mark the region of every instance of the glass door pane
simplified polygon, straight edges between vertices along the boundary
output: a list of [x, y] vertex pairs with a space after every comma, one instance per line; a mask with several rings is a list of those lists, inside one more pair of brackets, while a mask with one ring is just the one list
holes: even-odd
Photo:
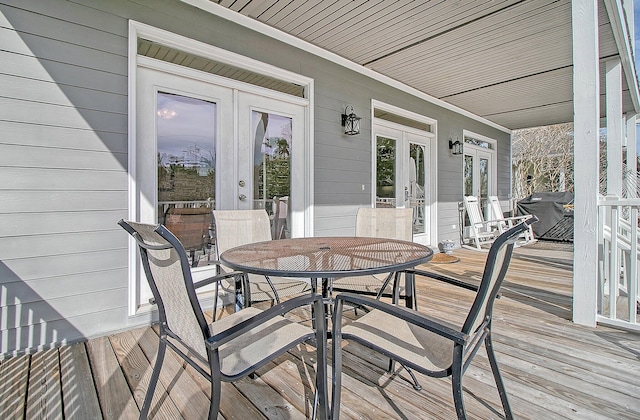
[[381, 136], [377, 136], [376, 139], [377, 156], [376, 161], [376, 207], [396, 207], [396, 166], [397, 144], [396, 140], [391, 138]]
[[478, 164], [479, 196], [480, 194], [479, 200], [485, 219], [485, 220], [489, 220], [490, 216], [489, 209], [488, 197], [489, 193], [489, 159], [484, 157], [480, 157]]
[[290, 237], [288, 225], [288, 204], [291, 193], [291, 164], [292, 142], [292, 128], [293, 122], [292, 118], [271, 113], [253, 110], [252, 115], [252, 126], [254, 130], [253, 201], [253, 209], [266, 209], [272, 221], [272, 235], [274, 239]]
[[464, 165], [463, 169], [464, 183], [464, 196], [469, 196], [474, 195], [473, 182], [473, 166], [474, 156], [466, 154], [464, 156]]
[[300, 237], [310, 233], [305, 231], [305, 201], [308, 195], [304, 187], [304, 181], [308, 168], [305, 164], [305, 108], [301, 105], [247, 93], [242, 91], [239, 95], [238, 134], [237, 154], [238, 161], [235, 186], [236, 190], [234, 203], [228, 203], [237, 209], [265, 209], [271, 218], [272, 238], [277, 239], [287, 237]]
[[409, 162], [408, 166], [409, 176], [409, 198], [407, 206], [413, 209], [413, 234], [426, 233], [425, 206], [426, 176], [426, 163], [425, 161], [426, 149], [425, 145], [413, 143], [409, 143]]
[[158, 92], [156, 112], [157, 148], [157, 222], [166, 225], [168, 229], [178, 237], [190, 257], [192, 266], [206, 265], [211, 250], [212, 240], [212, 210], [215, 206], [216, 118], [216, 103], [177, 94]]

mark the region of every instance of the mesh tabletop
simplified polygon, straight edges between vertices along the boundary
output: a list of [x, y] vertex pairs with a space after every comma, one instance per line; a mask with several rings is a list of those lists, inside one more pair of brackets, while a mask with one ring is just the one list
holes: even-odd
[[429, 261], [434, 253], [431, 249], [423, 245], [411, 242], [382, 238], [348, 237], [319, 237], [317, 238], [295, 238], [262, 242], [244, 245], [225, 251], [220, 257], [225, 265], [236, 270], [273, 276], [308, 277], [337, 277], [372, 274], [395, 271], [413, 267]]

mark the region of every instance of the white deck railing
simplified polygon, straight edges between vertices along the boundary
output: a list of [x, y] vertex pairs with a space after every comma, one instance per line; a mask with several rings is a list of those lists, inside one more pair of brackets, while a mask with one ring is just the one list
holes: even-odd
[[613, 196], [608, 196], [600, 199], [598, 203], [599, 243], [599, 259], [598, 322], [636, 330], [640, 330], [640, 323], [638, 322], [639, 280], [638, 266], [640, 245], [639, 219], [640, 199], [623, 199]]

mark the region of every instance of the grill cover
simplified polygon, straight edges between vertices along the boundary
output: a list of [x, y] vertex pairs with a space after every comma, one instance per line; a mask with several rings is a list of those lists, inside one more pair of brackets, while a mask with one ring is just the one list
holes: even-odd
[[544, 239], [544, 235], [555, 226], [562, 221], [565, 216], [571, 216], [572, 212], [564, 207], [565, 205], [573, 202], [574, 196], [572, 192], [541, 192], [533, 194], [517, 203], [517, 209], [518, 215], [526, 215], [530, 214], [538, 217], [539, 221], [532, 225], [535, 237]]

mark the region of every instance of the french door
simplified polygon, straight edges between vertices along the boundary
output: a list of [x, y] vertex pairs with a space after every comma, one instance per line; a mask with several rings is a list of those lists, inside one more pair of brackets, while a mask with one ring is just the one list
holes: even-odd
[[[181, 241], [190, 255], [194, 279], [207, 276], [213, 267], [207, 264], [214, 245], [211, 224], [211, 209], [244, 209], [263, 208], [271, 215], [276, 209], [273, 203], [276, 198], [283, 219], [282, 230], [284, 236], [305, 236], [305, 186], [309, 179], [305, 175], [307, 99], [295, 98], [288, 102], [283, 94], [268, 95], [265, 89], [252, 89], [237, 83], [225, 85], [224, 79], [161, 62], [155, 67], [138, 66], [136, 76], [136, 114], [135, 159], [129, 170], [135, 182], [130, 217], [145, 223], [164, 223]], [[152, 296], [138, 266], [131, 307], [137, 307]]]
[[464, 196], [476, 196], [483, 212], [485, 219], [490, 218], [490, 211], [488, 201], [488, 197], [493, 194], [493, 153], [486, 150], [465, 144], [464, 151], [464, 166], [463, 170], [464, 188]]
[[431, 190], [429, 165], [431, 150], [430, 136], [426, 133], [405, 129], [400, 126], [389, 126], [381, 124], [374, 126], [376, 155], [375, 174], [375, 207], [396, 207], [413, 209], [413, 227], [414, 241], [429, 244], [431, 239], [430, 216], [431, 204]]

